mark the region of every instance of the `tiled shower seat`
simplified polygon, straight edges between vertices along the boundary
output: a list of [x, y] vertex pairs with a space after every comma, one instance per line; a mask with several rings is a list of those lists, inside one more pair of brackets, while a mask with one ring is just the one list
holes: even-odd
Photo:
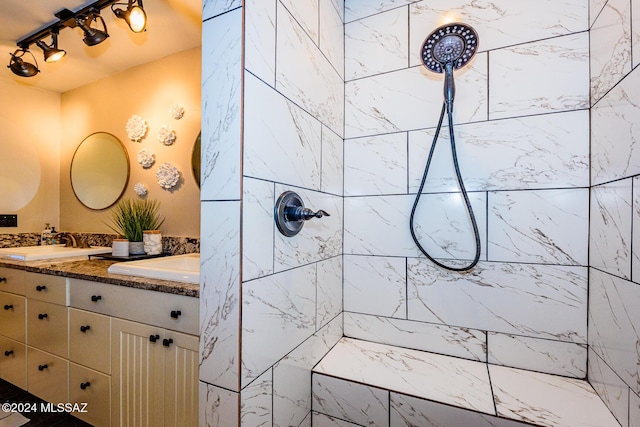
[[313, 427], [377, 426], [384, 427], [417, 426], [422, 427], [490, 427], [542, 426], [559, 427], [619, 427], [620, 425], [596, 394], [592, 387], [585, 381], [500, 366], [348, 338], [343, 338], [322, 360], [313, 370], [312, 388], [313, 392]]

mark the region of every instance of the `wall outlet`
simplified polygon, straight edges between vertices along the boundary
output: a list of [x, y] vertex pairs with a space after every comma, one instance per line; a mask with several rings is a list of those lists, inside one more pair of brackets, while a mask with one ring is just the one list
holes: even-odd
[[7, 214], [0, 214], [0, 227], [17, 227], [17, 215]]

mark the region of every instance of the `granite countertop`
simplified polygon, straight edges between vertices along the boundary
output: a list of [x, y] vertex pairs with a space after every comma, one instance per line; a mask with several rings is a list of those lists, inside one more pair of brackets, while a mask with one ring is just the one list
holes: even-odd
[[119, 261], [99, 259], [83, 260], [68, 258], [66, 259], [35, 261], [16, 261], [0, 259], [0, 267], [6, 267], [38, 273], [87, 280], [115, 285], [194, 297], [199, 298], [199, 285], [195, 284], [115, 274], [107, 272], [108, 267]]

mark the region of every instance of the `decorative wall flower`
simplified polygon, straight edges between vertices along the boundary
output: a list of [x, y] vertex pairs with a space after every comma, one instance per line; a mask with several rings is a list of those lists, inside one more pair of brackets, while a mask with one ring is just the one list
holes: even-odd
[[172, 118], [176, 120], [177, 120], [181, 119], [184, 115], [184, 111], [185, 112], [184, 108], [178, 104], [175, 104], [170, 107], [169, 112]]
[[139, 142], [145, 135], [147, 131], [147, 126], [146, 122], [142, 117], [137, 115], [132, 115], [129, 119], [126, 124], [125, 128], [129, 139], [135, 142]]
[[159, 141], [168, 146], [173, 144], [176, 140], [176, 136], [175, 131], [173, 131], [170, 127], [166, 125], [162, 125], [159, 130], [158, 133], [158, 137]]
[[147, 148], [143, 148], [138, 152], [137, 156], [137, 160], [142, 167], [146, 169], [152, 166], [155, 162], [155, 155], [152, 150], [151, 150]]
[[166, 162], [159, 167], [156, 173], [157, 182], [161, 187], [165, 189], [169, 189], [175, 186], [179, 181], [180, 177], [180, 173], [177, 168], [170, 163]]
[[139, 197], [143, 197], [147, 195], [147, 191], [148, 191], [146, 187], [143, 183], [136, 183], [134, 186], [134, 191]]

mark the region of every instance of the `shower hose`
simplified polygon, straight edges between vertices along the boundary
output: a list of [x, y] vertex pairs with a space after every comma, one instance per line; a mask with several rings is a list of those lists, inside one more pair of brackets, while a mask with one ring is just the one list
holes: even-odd
[[[453, 127], [452, 110], [452, 102], [448, 103], [444, 101], [441, 112], [422, 178], [412, 209], [410, 217], [410, 229], [413, 240], [421, 252], [433, 263], [442, 268], [452, 271], [464, 272], [472, 269], [478, 262], [480, 257], [481, 247], [480, 239], [477, 222], [466, 190], [463, 182], [457, 157]], [[466, 208], [472, 224], [475, 241], [475, 255], [470, 264], [460, 267], [456, 267], [448, 266], [434, 259], [419, 242], [414, 230], [414, 217], [426, 180], [444, 118], [445, 112], [447, 113], [451, 150], [457, 181], [465, 202]]]

